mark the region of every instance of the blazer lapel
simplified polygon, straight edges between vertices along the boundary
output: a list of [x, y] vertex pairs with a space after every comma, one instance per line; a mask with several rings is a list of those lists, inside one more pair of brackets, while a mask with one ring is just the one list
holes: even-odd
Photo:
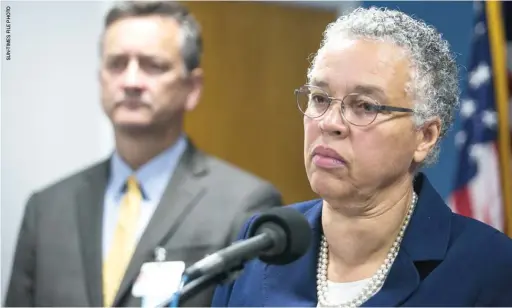
[[89, 305], [95, 307], [103, 306], [102, 291], [102, 227], [103, 207], [104, 193], [107, 185], [109, 168], [108, 161], [106, 161], [85, 172], [83, 185], [76, 195], [76, 204], [77, 222], [82, 252], [82, 257], [86, 286], [89, 298]]
[[[322, 230], [321, 221], [322, 201], [318, 200], [309, 210], [304, 213], [312, 229], [312, 242], [308, 250], [305, 255], [294, 262], [286, 266], [266, 265], [263, 286], [263, 302], [262, 306], [273, 307], [278, 307], [293, 306], [297, 307], [306, 306], [314, 306], [317, 304], [316, 283], [317, 279], [316, 276], [318, 253], [320, 249], [320, 245]], [[279, 289], [279, 292], [274, 291]]]
[[117, 305], [119, 301], [131, 292], [130, 286], [132, 285], [140, 271], [141, 266], [146, 262], [154, 260], [154, 250], [157, 246], [161, 245], [166, 236], [175, 232], [206, 191], [206, 188], [196, 183], [195, 177], [200, 176], [207, 171], [203, 156], [189, 143], [186, 150], [181, 159], [164, 193], [160, 202], [140, 239], [122, 282], [113, 305]]
[[377, 306], [384, 307], [393, 307], [400, 306], [414, 290], [416, 290], [420, 282], [419, 276], [416, 268], [413, 262], [405, 252], [400, 251], [392, 266], [387, 278], [386, 278], [385, 282], [380, 291], [363, 304], [364, 307], [373, 307]]
[[415, 191], [419, 194], [419, 199], [414, 213], [401, 245], [400, 251], [381, 290], [366, 302], [363, 306], [399, 306], [404, 304], [408, 298], [419, 286], [421, 282], [418, 269], [420, 269], [424, 261], [429, 261], [440, 262], [444, 257], [447, 250], [451, 226], [451, 212], [423, 174], [419, 174], [415, 180]]

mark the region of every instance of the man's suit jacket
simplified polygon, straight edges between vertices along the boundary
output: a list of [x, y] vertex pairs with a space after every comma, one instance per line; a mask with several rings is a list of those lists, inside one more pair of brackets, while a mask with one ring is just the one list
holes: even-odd
[[[399, 253], [381, 290], [366, 302], [363, 306], [447, 307], [462, 306], [512, 306], [512, 240], [502, 233], [478, 221], [452, 213], [424, 175], [420, 174], [415, 181], [415, 190], [420, 198], [402, 242]], [[308, 306], [317, 306], [316, 279], [317, 264], [322, 228], [321, 218], [322, 204], [320, 199], [291, 205], [305, 215], [311, 226], [313, 237], [311, 247], [305, 255], [296, 261], [285, 266], [269, 265], [257, 260], [247, 263], [241, 275], [234, 283], [221, 286], [216, 289], [212, 306], [257, 306], [261, 307]], [[251, 219], [241, 232], [244, 238]]]
[[[6, 306], [103, 306], [102, 291], [102, 227], [103, 201], [109, 175], [109, 162], [105, 161], [77, 174], [73, 175], [46, 189], [32, 195], [27, 205], [18, 240], [10, 284], [6, 298]], [[182, 260], [188, 266], [210, 253], [229, 245], [236, 237], [244, 221], [256, 212], [281, 204], [281, 196], [271, 184], [222, 161], [202, 153], [189, 143], [161, 200], [139, 242], [113, 305], [118, 306], [140, 306], [140, 299], [132, 297], [131, 288], [144, 262], [154, 261], [154, 249], [159, 246], [166, 247], [168, 260]], [[194, 306], [209, 306], [213, 292], [213, 287], [182, 304]]]

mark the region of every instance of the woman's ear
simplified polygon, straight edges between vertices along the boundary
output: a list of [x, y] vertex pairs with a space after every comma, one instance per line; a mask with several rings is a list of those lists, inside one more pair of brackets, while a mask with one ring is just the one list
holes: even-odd
[[413, 158], [415, 162], [419, 164], [424, 161], [428, 154], [434, 147], [439, 139], [441, 128], [441, 121], [439, 117], [435, 117], [435, 118], [428, 121], [418, 130], [417, 135], [417, 139], [416, 148]]

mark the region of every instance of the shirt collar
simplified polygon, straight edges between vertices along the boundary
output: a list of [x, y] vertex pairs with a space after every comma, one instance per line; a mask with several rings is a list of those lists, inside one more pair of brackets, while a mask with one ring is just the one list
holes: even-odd
[[155, 157], [135, 171], [131, 169], [129, 165], [123, 160], [117, 151], [115, 151], [110, 162], [111, 171], [110, 184], [111, 189], [115, 192], [116, 197], [121, 197], [123, 193], [125, 183], [130, 175], [135, 174], [137, 180], [141, 186], [144, 199], [152, 201], [160, 199], [182, 155], [186, 148], [187, 144], [186, 138], [182, 135], [173, 145]]

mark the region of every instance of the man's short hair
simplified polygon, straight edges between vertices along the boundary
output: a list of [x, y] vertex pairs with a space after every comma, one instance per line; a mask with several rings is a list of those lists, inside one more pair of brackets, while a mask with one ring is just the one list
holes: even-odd
[[104, 24], [104, 30], [106, 31], [110, 25], [122, 19], [132, 17], [138, 17], [155, 16], [168, 17], [173, 19], [179, 24], [181, 33], [180, 38], [181, 52], [185, 66], [189, 72], [200, 66], [200, 61], [202, 53], [202, 39], [200, 26], [195, 19], [189, 12], [187, 8], [177, 2], [169, 1], [123, 1], [113, 6], [107, 13]]

